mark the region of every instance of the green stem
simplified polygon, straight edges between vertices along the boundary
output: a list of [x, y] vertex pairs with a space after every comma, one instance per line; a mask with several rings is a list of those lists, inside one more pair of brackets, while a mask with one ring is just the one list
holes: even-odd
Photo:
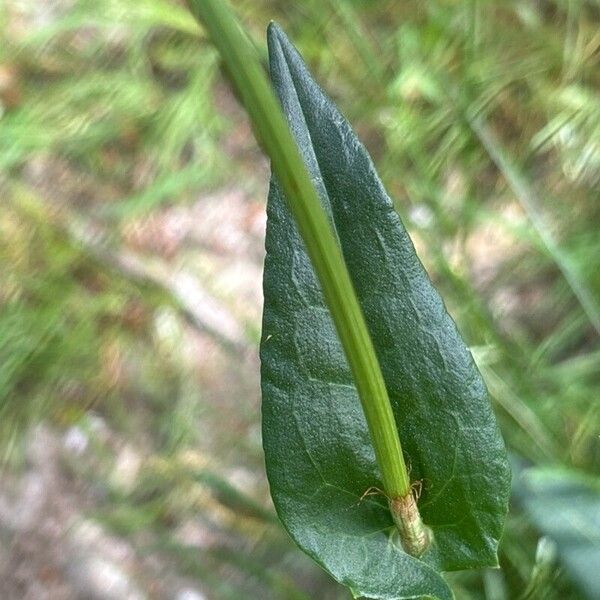
[[257, 136], [271, 160], [273, 171], [282, 187], [316, 273], [352, 371], [368, 425], [378, 464], [381, 470], [385, 494], [390, 498], [404, 497], [410, 494], [410, 483], [391, 406], [377, 357], [341, 251], [278, 102], [258, 60], [254, 49], [223, 0], [187, 0], [193, 13], [204, 24], [221, 55], [246, 108]]

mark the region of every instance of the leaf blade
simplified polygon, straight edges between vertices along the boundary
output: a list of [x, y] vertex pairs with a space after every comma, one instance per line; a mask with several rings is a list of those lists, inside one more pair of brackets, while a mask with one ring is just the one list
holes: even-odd
[[[420, 507], [425, 521], [434, 530], [437, 546], [418, 561], [388, 542], [387, 533], [392, 531], [391, 518], [384, 502], [359, 500], [366, 490], [381, 483], [366, 426], [349, 369], [314, 274], [277, 183], [273, 178], [269, 195], [264, 285], [265, 303], [261, 349], [263, 400], [263, 439], [269, 479], [278, 514], [298, 544], [339, 580], [367, 597], [403, 598], [415, 593], [451, 594], [433, 569], [448, 570], [497, 564], [496, 551], [508, 503], [509, 468], [503, 443], [498, 431], [483, 382], [443, 303], [414, 252], [413, 245], [379, 179], [368, 154], [348, 124], [312, 78], [299, 55], [280, 29], [272, 25], [269, 30], [270, 74], [289, 123], [325, 209], [334, 226], [381, 365], [405, 451], [415, 478], [425, 481]], [[369, 544], [349, 546], [343, 541], [348, 529], [371, 537]], [[337, 543], [344, 547], [345, 562], [332, 559]], [[404, 570], [398, 581], [389, 579], [399, 563]], [[346, 562], [351, 564], [355, 579], [348, 575]], [[366, 549], [378, 556], [374, 565]], [[361, 579], [367, 564], [369, 576]]]

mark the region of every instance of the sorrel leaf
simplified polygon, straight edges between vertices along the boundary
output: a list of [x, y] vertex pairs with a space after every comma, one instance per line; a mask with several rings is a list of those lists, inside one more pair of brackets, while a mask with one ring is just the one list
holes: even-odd
[[263, 440], [272, 495], [280, 519], [298, 545], [356, 594], [372, 598], [453, 597], [437, 571], [497, 565], [496, 551], [507, 509], [510, 474], [505, 449], [494, 418], [484, 384], [470, 354], [415, 253], [414, 248], [377, 175], [368, 154], [342, 115], [314, 81], [295, 49], [277, 25], [269, 28], [270, 74], [290, 126], [336, 232], [383, 371], [412, 480], [422, 485], [419, 507], [424, 520], [434, 533], [434, 544], [419, 560], [405, 553], [398, 544], [386, 500], [372, 491], [382, 486], [366, 424], [354, 383], [310, 261], [276, 180], [272, 179], [269, 195], [264, 282], [265, 302], [261, 348], [263, 407]]

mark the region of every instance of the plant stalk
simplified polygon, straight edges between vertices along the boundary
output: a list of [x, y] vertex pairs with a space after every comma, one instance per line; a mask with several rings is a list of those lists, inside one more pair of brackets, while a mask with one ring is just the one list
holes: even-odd
[[[192, 13], [205, 26], [220, 54], [248, 113], [258, 139], [271, 161], [273, 170], [283, 190], [317, 276], [351, 369], [366, 419], [393, 518], [398, 527], [405, 551], [418, 555], [424, 551], [422, 540], [428, 539], [411, 491], [411, 486], [389, 397], [373, 345], [340, 248], [278, 102], [261, 66], [253, 46], [241, 29], [227, 4], [222, 0], [188, 0]], [[403, 510], [407, 502], [411, 505], [411, 510]]]

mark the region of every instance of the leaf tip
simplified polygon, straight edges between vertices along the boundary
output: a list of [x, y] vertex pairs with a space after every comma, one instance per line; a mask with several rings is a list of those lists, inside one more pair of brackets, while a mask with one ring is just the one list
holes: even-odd
[[269, 47], [283, 40], [287, 39], [287, 37], [280, 26], [275, 20], [271, 20], [267, 28], [267, 39]]
[[298, 59], [301, 60], [297, 50], [279, 24], [272, 20], [267, 27], [267, 43], [270, 60], [275, 61], [279, 58], [283, 59], [285, 63], [293, 62]]

